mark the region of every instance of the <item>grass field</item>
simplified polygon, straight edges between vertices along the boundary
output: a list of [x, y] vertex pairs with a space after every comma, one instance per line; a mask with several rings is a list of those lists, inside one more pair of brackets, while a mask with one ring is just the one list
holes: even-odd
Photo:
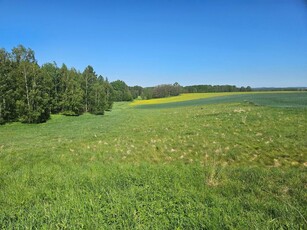
[[0, 126], [0, 229], [78, 229], [149, 229], [307, 229], [307, 223], [307, 131], [306, 93], [290, 97], [286, 94], [276, 94], [273, 98], [264, 93], [262, 97], [240, 96], [239, 100], [227, 96], [223, 97], [226, 101], [196, 102], [185, 104], [178, 102], [162, 107], [131, 106], [127, 103], [116, 103], [112, 112], [108, 112], [105, 116], [97, 116], [86, 114], [78, 117], [52, 116], [51, 120], [44, 124], [30, 125], [15, 123]]

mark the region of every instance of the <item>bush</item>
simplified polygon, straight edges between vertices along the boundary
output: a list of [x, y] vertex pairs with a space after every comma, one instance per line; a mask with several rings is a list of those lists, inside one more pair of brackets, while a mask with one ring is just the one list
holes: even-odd
[[1, 116], [0, 118], [0, 125], [2, 125], [6, 123], [6, 122]]
[[64, 111], [63, 110], [62, 115], [69, 116], [79, 116], [79, 114], [75, 113], [76, 112], [69, 110], [71, 111]]

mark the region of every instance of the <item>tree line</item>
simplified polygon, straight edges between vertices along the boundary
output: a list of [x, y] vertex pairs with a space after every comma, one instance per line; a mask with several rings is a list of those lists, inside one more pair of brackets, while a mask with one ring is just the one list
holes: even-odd
[[243, 91], [251, 91], [251, 87], [238, 87], [231, 85], [206, 85], [180, 86], [177, 82], [173, 84], [165, 84], [152, 87], [145, 87], [137, 86], [129, 87], [123, 80], [117, 80], [109, 83], [108, 79], [104, 79], [101, 75], [97, 75], [92, 66], [88, 65], [82, 73], [74, 68], [68, 68], [64, 63], [59, 68], [56, 63], [47, 63], [39, 66], [35, 57], [34, 51], [21, 45], [19, 45], [8, 52], [4, 49], [0, 49], [0, 124], [13, 121], [20, 121], [26, 123], [40, 123], [48, 120], [51, 114], [80, 115], [86, 112], [99, 115], [103, 115], [105, 111], [110, 110], [114, 101], [131, 101], [137, 98], [141, 99], [164, 98], [162, 97], [176, 96], [182, 93], [230, 92]]
[[221, 92], [247, 92], [252, 91], [251, 87], [250, 86], [244, 87], [243, 86], [241, 87], [240, 88], [234, 85], [194, 85], [190, 86], [185, 86], [182, 90], [186, 93], [202, 93]]
[[172, 96], [176, 96], [182, 93], [201, 93], [224, 92], [245, 92], [252, 91], [251, 87], [250, 86], [244, 87], [243, 86], [239, 88], [233, 85], [200, 85], [184, 86], [180, 86], [177, 82], [173, 84], [167, 84], [159, 85], [154, 87], [150, 87], [142, 88], [141, 86], [137, 86], [129, 87], [133, 99], [138, 98], [145, 99], [160, 98]]
[[154, 98], [161, 98], [173, 96], [178, 96], [181, 92], [182, 94], [182, 88], [177, 82], [173, 84], [166, 84], [158, 85], [154, 87], [149, 87], [143, 88], [139, 86], [137, 86], [129, 87], [129, 88], [134, 99], [139, 97], [140, 98], [144, 100], [146, 100]]
[[0, 123], [2, 124], [11, 121], [20, 121], [26, 123], [38, 123], [47, 121], [51, 114], [61, 113], [67, 115], [79, 115], [85, 112], [96, 114], [104, 114], [104, 111], [111, 109], [113, 102], [113, 88], [109, 82], [101, 76], [97, 76], [94, 70], [89, 64], [82, 73], [74, 68], [69, 68], [64, 64], [59, 68], [55, 63], [47, 63], [39, 66], [35, 57], [34, 51], [21, 45], [13, 48], [10, 54], [4, 49], [0, 49]]

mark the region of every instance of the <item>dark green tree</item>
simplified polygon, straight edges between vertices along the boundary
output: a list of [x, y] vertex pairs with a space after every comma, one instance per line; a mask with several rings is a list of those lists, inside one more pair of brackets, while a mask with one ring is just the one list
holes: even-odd
[[113, 98], [114, 90], [111, 84], [109, 82], [107, 77], [106, 80], [104, 82], [104, 87], [106, 98], [106, 110], [111, 110], [113, 105], [114, 100]]
[[82, 88], [84, 92], [84, 98], [85, 112], [89, 112], [93, 110], [91, 107], [92, 107], [95, 102], [94, 100], [91, 100], [90, 96], [93, 92], [91, 91], [95, 90], [93, 88], [97, 80], [97, 76], [92, 66], [88, 65], [85, 69], [82, 74], [83, 79], [82, 82]]
[[134, 87], [129, 87], [129, 89], [133, 98], [134, 99], [135, 99], [142, 95], [144, 89], [140, 86], [132, 86]]
[[99, 76], [99, 78], [95, 80], [95, 81], [90, 92], [90, 97], [89, 97], [91, 104], [90, 108], [90, 112], [97, 115], [103, 115], [105, 110], [106, 110], [107, 104], [105, 88], [103, 76]]
[[61, 81], [60, 85], [62, 90], [61, 97], [61, 110], [64, 115], [81, 115], [84, 111], [83, 99], [84, 95], [81, 85], [82, 76], [77, 70], [73, 68], [69, 70], [68, 69], [64, 63], [60, 69]]
[[18, 116], [21, 121], [27, 123], [37, 123], [46, 121], [50, 117], [49, 98], [48, 91], [48, 87], [46, 83], [38, 65], [35, 59], [34, 51], [30, 49], [27, 49], [21, 45], [12, 49], [12, 59], [14, 63], [14, 68], [12, 72], [16, 77], [17, 89], [18, 96], [16, 101], [17, 111]]
[[113, 88], [113, 97], [114, 101], [132, 101], [133, 99], [133, 98], [129, 89], [129, 88], [125, 82], [120, 80], [116, 80], [116, 81], [111, 82], [111, 84]]
[[141, 98], [144, 100], [148, 100], [153, 98], [153, 87], [146, 87], [145, 89], [144, 87], [142, 94], [141, 93]]
[[173, 84], [174, 85], [169, 84], [159, 85], [153, 88], [152, 90], [152, 94], [153, 98], [160, 98], [172, 96], [176, 96], [180, 94], [181, 88], [179, 84], [177, 83]]
[[61, 110], [60, 99], [61, 101], [61, 90], [60, 85], [61, 81], [59, 68], [57, 66], [55, 62], [53, 63], [47, 63], [43, 65], [42, 64], [41, 70], [44, 77], [45, 77], [48, 84], [49, 91], [48, 93], [50, 97], [50, 105], [51, 113], [59, 113]]
[[8, 121], [13, 121], [17, 119], [16, 104], [16, 82], [15, 77], [12, 73], [13, 66], [11, 60], [11, 55], [3, 49], [0, 49], [0, 124], [4, 124]]

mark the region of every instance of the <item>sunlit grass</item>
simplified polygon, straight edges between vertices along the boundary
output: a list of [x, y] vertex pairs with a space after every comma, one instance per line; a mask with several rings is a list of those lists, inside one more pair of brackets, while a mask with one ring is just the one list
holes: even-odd
[[275, 108], [258, 106], [248, 103], [230, 103], [159, 109], [137, 109], [125, 103], [116, 103], [112, 112], [107, 112], [105, 116], [96, 116], [88, 114], [77, 117], [54, 116], [46, 124], [30, 125], [16, 123], [0, 126], [0, 229], [149, 229], [288, 229], [306, 229], [306, 208], [307, 125], [306, 108]]

